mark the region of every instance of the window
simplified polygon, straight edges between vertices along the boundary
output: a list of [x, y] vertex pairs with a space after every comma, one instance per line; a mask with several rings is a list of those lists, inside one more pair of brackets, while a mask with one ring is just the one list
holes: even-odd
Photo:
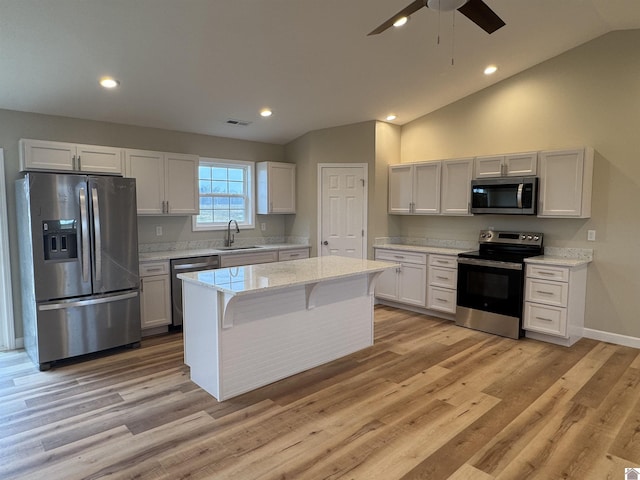
[[199, 215], [193, 217], [193, 231], [226, 229], [230, 220], [236, 220], [240, 227], [254, 228], [254, 205], [253, 188], [254, 166], [253, 162], [205, 158], [201, 158], [199, 165], [199, 193], [200, 211]]

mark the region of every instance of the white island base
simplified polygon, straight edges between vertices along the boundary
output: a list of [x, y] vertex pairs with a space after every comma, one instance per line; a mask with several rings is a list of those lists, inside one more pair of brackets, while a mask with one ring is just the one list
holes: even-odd
[[[335, 257], [324, 257], [278, 263], [183, 274], [185, 363], [191, 367], [191, 379], [218, 400], [222, 401], [373, 345], [373, 290], [376, 278], [385, 268], [394, 268], [395, 264]], [[309, 275], [308, 267], [315, 271]]]

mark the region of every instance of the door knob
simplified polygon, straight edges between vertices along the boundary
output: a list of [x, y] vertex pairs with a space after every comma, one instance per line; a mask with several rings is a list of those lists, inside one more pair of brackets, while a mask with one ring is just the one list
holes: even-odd
[[323, 245], [327, 246], [328, 245], [328, 241], [325, 240], [323, 243]]

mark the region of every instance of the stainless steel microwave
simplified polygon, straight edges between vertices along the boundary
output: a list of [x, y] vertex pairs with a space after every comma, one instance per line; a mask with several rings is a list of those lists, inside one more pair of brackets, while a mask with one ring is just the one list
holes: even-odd
[[537, 214], [538, 186], [538, 177], [501, 177], [472, 180], [471, 185], [471, 213], [478, 214], [504, 214], [533, 215]]

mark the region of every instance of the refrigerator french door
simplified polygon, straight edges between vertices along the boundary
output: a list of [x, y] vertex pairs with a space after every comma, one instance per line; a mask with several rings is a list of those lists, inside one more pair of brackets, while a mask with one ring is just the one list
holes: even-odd
[[21, 265], [22, 300], [25, 348], [34, 362], [44, 370], [57, 360], [129, 344], [140, 342], [139, 287], [135, 180], [121, 177], [74, 175], [47, 173], [29, 173], [16, 183]]

